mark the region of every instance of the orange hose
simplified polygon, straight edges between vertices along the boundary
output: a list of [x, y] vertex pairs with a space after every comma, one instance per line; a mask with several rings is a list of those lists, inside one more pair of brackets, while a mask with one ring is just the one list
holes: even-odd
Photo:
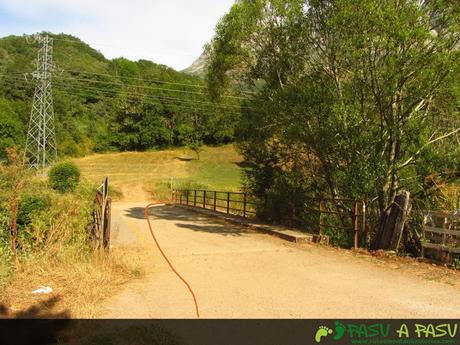
[[163, 251], [153, 231], [151, 223], [149, 217], [148, 212], [149, 208], [151, 208], [155, 206], [160, 206], [165, 204], [152, 203], [152, 204], [147, 205], [144, 210], [144, 216], [146, 219], [148, 223], [150, 232], [160, 252], [172, 270], [182, 282], [186, 285], [192, 296], [194, 301], [196, 314], [197, 318], [200, 318], [199, 310], [197, 300], [195, 295], [194, 292], [189, 284], [177, 271], [169, 260], [166, 255]]

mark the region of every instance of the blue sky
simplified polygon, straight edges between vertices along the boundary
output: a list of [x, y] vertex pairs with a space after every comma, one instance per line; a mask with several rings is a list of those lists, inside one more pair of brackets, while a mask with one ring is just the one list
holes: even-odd
[[122, 56], [134, 60], [147, 59], [170, 66], [179, 70], [189, 66], [202, 52], [203, 45], [212, 38], [215, 26], [220, 18], [229, 10], [235, 0], [121, 0], [0, 0], [0, 36], [30, 34], [43, 31], [71, 34], [78, 37], [103, 53], [106, 57], [111, 58]]

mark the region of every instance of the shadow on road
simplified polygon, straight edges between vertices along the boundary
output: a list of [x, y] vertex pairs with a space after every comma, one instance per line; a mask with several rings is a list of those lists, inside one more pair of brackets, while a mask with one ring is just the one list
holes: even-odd
[[13, 312], [5, 304], [0, 304], [0, 345], [40, 345], [63, 344], [72, 345], [76, 344], [85, 345], [111, 344], [116, 345], [129, 344], [148, 345], [152, 344], [165, 345], [180, 345], [184, 344], [181, 338], [155, 320], [108, 320], [72, 319], [69, 311], [53, 312], [57, 303], [60, 299], [57, 295], [35, 304], [24, 310]]
[[[0, 306], [0, 318], [2, 321], [0, 324], [0, 344], [54, 344], [61, 335], [70, 325], [70, 314], [68, 311], [52, 312], [60, 298], [57, 296], [53, 296], [43, 301], [39, 302], [24, 310], [14, 312], [8, 309], [8, 307], [2, 304]], [[40, 319], [40, 322], [31, 321]]]
[[[166, 206], [150, 208], [149, 211], [149, 215], [153, 221], [157, 219], [179, 222], [174, 224], [176, 227], [190, 230], [198, 232], [203, 232], [217, 234], [225, 236], [240, 236], [250, 231], [246, 228], [220, 221], [215, 218], [205, 216], [192, 211], [185, 210], [181, 208]], [[132, 207], [134, 208], [127, 209], [125, 214], [127, 217], [144, 220], [144, 208], [140, 207]]]

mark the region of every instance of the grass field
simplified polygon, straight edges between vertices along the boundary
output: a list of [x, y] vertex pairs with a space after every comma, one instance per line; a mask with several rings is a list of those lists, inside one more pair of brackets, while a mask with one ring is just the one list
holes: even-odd
[[158, 151], [98, 154], [74, 160], [81, 169], [84, 176], [94, 182], [101, 182], [105, 175], [109, 177], [111, 186], [120, 193], [122, 199], [132, 201], [149, 200], [153, 197], [162, 199], [169, 192], [171, 181], [174, 188], [193, 186], [202, 188], [235, 191], [241, 187], [241, 166], [242, 158], [232, 145], [217, 147], [205, 147], [200, 156], [200, 160], [196, 160], [193, 152], [185, 148]]

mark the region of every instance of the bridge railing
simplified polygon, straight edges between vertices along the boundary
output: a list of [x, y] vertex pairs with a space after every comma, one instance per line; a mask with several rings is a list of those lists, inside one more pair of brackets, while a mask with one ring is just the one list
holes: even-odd
[[245, 218], [256, 217], [256, 208], [261, 204], [247, 193], [239, 192], [207, 191], [209, 190], [175, 190], [173, 193], [174, 202], [178, 204], [198, 207], [240, 216]]
[[243, 217], [278, 223], [324, 235], [333, 231], [344, 231], [350, 237], [351, 245], [356, 248], [367, 245], [368, 237], [366, 214], [366, 204], [364, 200], [356, 199], [309, 199], [301, 203], [289, 202], [283, 202], [272, 199], [260, 200], [248, 193], [242, 192], [214, 191], [206, 190], [174, 190], [172, 197], [175, 204], [191, 206]]

